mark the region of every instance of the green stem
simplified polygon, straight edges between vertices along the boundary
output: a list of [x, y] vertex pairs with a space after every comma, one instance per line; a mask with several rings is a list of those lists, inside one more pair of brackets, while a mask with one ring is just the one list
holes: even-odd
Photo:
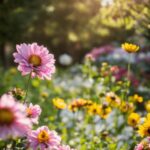
[[25, 98], [24, 99], [24, 103], [26, 103], [26, 99], [28, 95], [28, 91], [31, 78], [32, 71], [29, 75], [29, 77], [25, 88], [26, 90]]
[[131, 71], [130, 73], [131, 69], [131, 63], [130, 65], [131, 58], [131, 54], [129, 54], [128, 64], [127, 69], [127, 79], [126, 88], [125, 97], [127, 100], [128, 91], [129, 93], [130, 83], [130, 75]]
[[130, 80], [130, 74], [131, 64], [130, 63], [131, 59], [131, 55], [129, 54], [128, 64], [127, 71], [127, 78], [129, 82]]

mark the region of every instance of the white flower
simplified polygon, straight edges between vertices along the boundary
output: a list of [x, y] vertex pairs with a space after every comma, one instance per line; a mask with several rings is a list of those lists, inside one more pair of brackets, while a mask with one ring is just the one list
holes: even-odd
[[59, 58], [60, 65], [61, 64], [65, 66], [66, 66], [70, 65], [73, 61], [72, 57], [70, 55], [66, 54], [62, 54]]

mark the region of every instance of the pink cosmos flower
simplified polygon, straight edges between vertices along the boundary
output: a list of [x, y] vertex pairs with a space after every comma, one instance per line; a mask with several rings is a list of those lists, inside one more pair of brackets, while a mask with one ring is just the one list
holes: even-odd
[[55, 65], [54, 67], [55, 60], [53, 55], [49, 53], [48, 49], [46, 47], [37, 45], [37, 43], [30, 44], [26, 44], [24, 43], [16, 46], [17, 52], [16, 51], [13, 55], [15, 59], [14, 61], [19, 64], [18, 69], [18, 70], [22, 72], [22, 75], [26, 75], [31, 73], [31, 76], [34, 77], [36, 76], [42, 79], [51, 79], [51, 75], [55, 72]]
[[75, 149], [71, 149], [69, 145], [62, 145], [58, 146], [58, 149], [56, 150], [73, 150]]
[[31, 121], [26, 117], [25, 112], [25, 106], [20, 103], [16, 102], [14, 98], [11, 95], [5, 94], [0, 98], [0, 139], [5, 139], [13, 137], [13, 138], [17, 137], [21, 137], [24, 136], [30, 131], [31, 127]]
[[26, 107], [26, 113], [28, 118], [30, 118], [31, 122], [35, 124], [38, 124], [38, 120], [41, 113], [41, 109], [39, 105], [33, 105], [31, 102], [29, 106], [30, 107]]
[[143, 148], [144, 148], [142, 144], [141, 143], [139, 144], [135, 147], [135, 150], [143, 150]]
[[55, 131], [50, 131], [47, 126], [44, 126], [40, 127], [36, 130], [32, 130], [28, 135], [28, 140], [30, 144], [30, 147], [34, 150], [38, 150], [36, 149], [40, 148], [40, 150], [47, 150], [45, 149], [50, 150], [57, 149], [57, 148], [60, 143], [61, 139], [57, 134]]

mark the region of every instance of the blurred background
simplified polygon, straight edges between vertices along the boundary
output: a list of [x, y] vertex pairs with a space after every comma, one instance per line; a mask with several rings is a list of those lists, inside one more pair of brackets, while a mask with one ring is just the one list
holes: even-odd
[[68, 59], [72, 64], [76, 62], [81, 62], [85, 54], [97, 47], [105, 46], [114, 45], [119, 47], [121, 43], [127, 41], [139, 44], [144, 51], [148, 52], [150, 49], [150, 0], [31, 0], [0, 0], [0, 62], [1, 66], [5, 67], [13, 65], [12, 53], [15, 51], [15, 45], [23, 42], [28, 43], [36, 42], [47, 47], [56, 56], [54, 57], [58, 60], [56, 64], [60, 64], [62, 60], [62, 56]]

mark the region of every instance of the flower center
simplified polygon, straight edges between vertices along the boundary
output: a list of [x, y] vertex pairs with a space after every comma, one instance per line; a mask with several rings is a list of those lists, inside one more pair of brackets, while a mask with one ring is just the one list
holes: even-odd
[[150, 129], [149, 127], [147, 131], [148, 133], [150, 136]]
[[115, 101], [116, 100], [115, 96], [112, 96], [110, 97], [112, 101]]
[[15, 118], [12, 112], [7, 108], [4, 108], [0, 109], [0, 125], [10, 125], [12, 122], [13, 124], [13, 122]]
[[30, 64], [31, 64], [35, 67], [42, 65], [41, 64], [41, 58], [37, 55], [31, 55], [28, 60]]
[[49, 138], [50, 138], [48, 134], [44, 129], [43, 131], [39, 131], [41, 132], [37, 135], [39, 136], [37, 137], [39, 142], [41, 143], [48, 142]]
[[32, 110], [30, 108], [26, 108], [27, 117], [31, 117], [32, 115]]

